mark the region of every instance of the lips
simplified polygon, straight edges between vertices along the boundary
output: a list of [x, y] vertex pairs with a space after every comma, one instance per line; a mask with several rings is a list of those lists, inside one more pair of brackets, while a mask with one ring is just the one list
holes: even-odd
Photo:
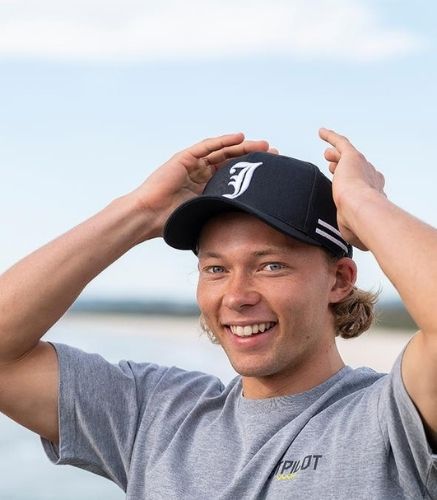
[[262, 322], [260, 323], [256, 323], [248, 325], [231, 325], [233, 324], [227, 325], [233, 334], [239, 337], [247, 337], [268, 331], [270, 329], [275, 326], [276, 322]]

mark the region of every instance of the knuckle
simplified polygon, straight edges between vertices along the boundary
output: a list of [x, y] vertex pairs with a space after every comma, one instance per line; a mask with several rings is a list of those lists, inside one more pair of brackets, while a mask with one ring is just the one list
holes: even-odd
[[228, 149], [224, 149], [222, 153], [223, 160], [226, 160], [232, 157], [232, 151], [231, 151]]
[[209, 167], [211, 164], [211, 162], [207, 155], [204, 157], [200, 158], [199, 160], [203, 167]]

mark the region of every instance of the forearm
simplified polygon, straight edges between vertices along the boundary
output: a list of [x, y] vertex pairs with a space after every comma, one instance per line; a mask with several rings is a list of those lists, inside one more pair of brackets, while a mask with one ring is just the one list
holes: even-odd
[[386, 199], [381, 193], [370, 190], [362, 196], [354, 196], [349, 205], [343, 203], [342, 209], [348, 221], [349, 227], [374, 255], [382, 269], [398, 291], [405, 305], [421, 330], [425, 332], [435, 332], [437, 328], [437, 310], [435, 306], [435, 300], [437, 296], [437, 230], [429, 226], [406, 212]]
[[133, 197], [127, 196], [116, 200], [93, 217], [26, 257], [0, 276], [0, 362], [6, 362], [17, 359], [33, 348], [41, 337], [66, 311], [89, 282], [103, 270], [131, 248], [154, 232], [154, 219], [151, 214], [139, 209]]
[[435, 300], [437, 293], [437, 230], [420, 221], [389, 201], [384, 194], [384, 178], [346, 138], [329, 129], [320, 129], [320, 136], [333, 147], [325, 150], [325, 158], [330, 162], [329, 168], [333, 176], [333, 194], [337, 209], [337, 217], [342, 235], [351, 243], [363, 249], [368, 249], [373, 253], [382, 269], [398, 291], [405, 305], [421, 330], [409, 343], [403, 355], [402, 364], [402, 378], [408, 393], [419, 412], [429, 436], [430, 444], [435, 446], [437, 442], [437, 311]]

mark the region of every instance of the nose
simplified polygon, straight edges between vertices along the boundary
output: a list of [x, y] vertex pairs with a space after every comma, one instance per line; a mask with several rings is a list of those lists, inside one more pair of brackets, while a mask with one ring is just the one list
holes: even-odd
[[248, 277], [242, 274], [237, 274], [228, 280], [223, 296], [223, 305], [228, 308], [234, 310], [239, 311], [243, 308], [256, 305], [260, 301], [261, 295], [255, 288]]

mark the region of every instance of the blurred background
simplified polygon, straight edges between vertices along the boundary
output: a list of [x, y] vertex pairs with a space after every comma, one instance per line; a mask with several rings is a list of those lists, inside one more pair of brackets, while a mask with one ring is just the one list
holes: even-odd
[[[175, 152], [208, 136], [243, 130], [248, 138], [265, 138], [284, 154], [316, 163], [327, 174], [318, 128], [325, 125], [347, 135], [386, 176], [386, 193], [396, 203], [433, 225], [437, 225], [435, 190], [437, 175], [434, 147], [437, 78], [435, 21], [437, 8], [434, 2], [423, 0], [414, 2], [358, 0], [196, 0], [151, 2], [134, 0], [56, 0], [0, 0], [0, 273], [24, 255], [104, 207], [109, 201], [137, 187], [152, 171]], [[211, 371], [228, 381], [233, 376], [218, 348], [199, 336], [195, 304], [196, 260], [190, 252], [176, 252], [157, 239], [134, 249], [90, 284], [79, 299], [76, 309], [53, 328], [51, 338], [103, 353], [112, 361], [129, 357]], [[0, 499], [123, 498], [123, 494], [107, 481], [69, 468], [53, 467], [44, 457], [37, 438], [0, 415]], [[380, 329], [369, 336], [342, 347], [346, 360], [353, 365], [366, 364], [387, 371], [408, 337], [397, 329], [388, 334]], [[361, 288], [381, 289], [381, 303], [396, 311], [398, 297], [369, 254], [355, 251]]]

